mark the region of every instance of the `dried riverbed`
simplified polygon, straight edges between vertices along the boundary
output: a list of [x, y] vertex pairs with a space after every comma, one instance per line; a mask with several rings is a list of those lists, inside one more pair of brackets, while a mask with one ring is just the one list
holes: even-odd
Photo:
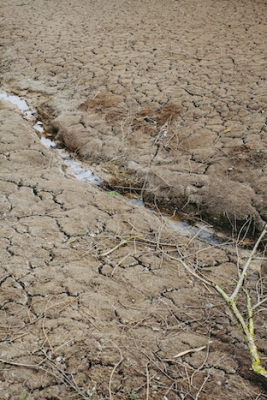
[[[55, 142], [48, 137], [52, 135], [44, 130], [42, 122], [36, 120], [37, 113], [35, 109], [30, 109], [26, 100], [14, 95], [2, 91], [0, 94], [0, 99], [4, 100], [9, 103], [15, 105], [25, 118], [30, 121], [34, 121], [33, 127], [38, 135], [40, 141], [46, 148], [57, 151], [63, 161], [62, 169], [79, 180], [91, 184], [96, 185], [102, 188], [107, 188], [107, 184], [101, 180], [98, 176], [94, 175], [92, 171], [83, 166], [81, 161], [77, 161], [77, 156], [74, 154], [69, 152], [65, 149], [59, 148]], [[197, 237], [206, 242], [215, 244], [219, 244], [219, 236], [220, 238], [220, 243], [227, 240], [226, 236], [221, 235], [209, 226], [199, 223], [191, 226], [183, 219], [181, 213], [179, 218], [175, 213], [173, 214], [163, 213], [154, 205], [148, 204], [147, 208], [155, 212], [163, 218], [165, 223], [172, 227], [178, 233], [196, 238]], [[134, 204], [145, 208], [145, 204], [140, 196], [134, 192], [124, 190], [125, 198], [127, 198]], [[108, 190], [108, 194], [116, 196], [120, 195], [119, 191]], [[37, 190], [37, 185], [35, 189]]]
[[[81, 398], [102, 399], [215, 399], [234, 398], [263, 400], [266, 396], [265, 386], [251, 373], [249, 355], [241, 332], [221, 299], [180, 264], [181, 257], [197, 272], [217, 281], [228, 293], [232, 292], [238, 275], [251, 251], [230, 243], [213, 245], [176, 232], [162, 217], [85, 181], [72, 177], [58, 152], [43, 145], [37, 134], [42, 122], [50, 138], [68, 148], [102, 179], [119, 189], [135, 190], [144, 200], [200, 215], [205, 214], [215, 223], [225, 223], [226, 219], [233, 225], [249, 220], [260, 229], [266, 214], [266, 112], [264, 67], [266, 52], [262, 39], [266, 31], [264, 16], [266, 5], [262, 2], [220, 2], [170, 1], [162, 6], [162, 2], [102, 2], [75, 1], [55, 3], [49, 0], [15, 2], [11, 5], [6, 2], [1, 6], [2, 38], [1, 89], [26, 99], [32, 109], [38, 109], [32, 121], [6, 100], [0, 100], [0, 159], [1, 215], [0, 236], [1, 331], [0, 356], [2, 363], [0, 391], [3, 398], [16, 400]], [[255, 305], [266, 297], [266, 257], [260, 252], [253, 261], [246, 284]], [[266, 360], [266, 311], [263, 304], [255, 312], [256, 341], [264, 365]], [[245, 313], [245, 300], [241, 294], [238, 304]], [[245, 242], [246, 225], [239, 239]]]

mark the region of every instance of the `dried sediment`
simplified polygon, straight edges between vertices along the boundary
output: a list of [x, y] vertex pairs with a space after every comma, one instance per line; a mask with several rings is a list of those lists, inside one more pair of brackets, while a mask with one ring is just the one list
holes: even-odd
[[[113, 396], [128, 399], [129, 390], [142, 398], [149, 392], [156, 398], [161, 398], [168, 392], [170, 398], [187, 393], [194, 397], [200, 391], [203, 399], [214, 398], [237, 397], [246, 391], [247, 400], [263, 390], [249, 370], [249, 356], [241, 334], [221, 300], [185, 270], [177, 260], [183, 254], [188, 263], [207, 274], [227, 290], [232, 291], [232, 278], [237, 276], [238, 266], [248, 256], [248, 252], [228, 245], [215, 248], [196, 239], [182, 237], [167, 225], [166, 221], [141, 207], [137, 207], [123, 198], [67, 176], [56, 150], [46, 149], [40, 142], [30, 123], [11, 106], [1, 100], [0, 119], [1, 162], [0, 181], [1, 192], [0, 257], [0, 313], [2, 323], [0, 349], [0, 362], [6, 366], [1, 371], [1, 393], [7, 398], [19, 398], [23, 395], [31, 399], [66, 398], [70, 395], [77, 400], [89, 394], [92, 398], [103, 399]], [[264, 276], [264, 263], [256, 259], [248, 278], [248, 286], [254, 297], [263, 295], [254, 288], [259, 288], [261, 272]], [[267, 351], [264, 339], [263, 315], [261, 311], [255, 318], [260, 355]], [[202, 351], [190, 351], [181, 358], [174, 358], [178, 353], [198, 348]], [[205, 389], [201, 387], [206, 380]]]
[[[41, 1], [31, 5], [26, 3], [16, 9], [16, 13], [10, 13], [8, 5], [2, 11], [5, 23], [2, 77], [6, 83], [29, 95], [40, 110], [50, 108], [49, 121], [59, 132], [58, 138], [81, 157], [95, 163], [98, 173], [116, 186], [143, 188], [142, 192], [148, 199], [169, 204], [180, 209], [205, 215], [215, 224], [235, 223], [251, 219], [259, 229], [266, 218], [266, 167], [267, 163], [266, 144], [266, 101], [265, 86], [266, 46], [262, 40], [267, 29], [264, 17], [267, 5], [263, 2], [244, 2], [241, 8], [237, 3], [171, 1], [162, 8], [161, 2], [124, 2], [122, 7], [117, 3], [97, 5], [83, 2], [69, 3], [52, 4], [44, 14]], [[121, 165], [119, 178], [112, 176], [112, 161]], [[29, 27], [27, 17], [33, 13], [36, 21]]]
[[[31, 125], [12, 107], [1, 101], [0, 109], [1, 261], [1, 330], [0, 358], [20, 365], [7, 365], [1, 372], [1, 389], [6, 398], [27, 398], [39, 399], [79, 397], [78, 388], [93, 398], [127, 398], [135, 396], [171, 399], [187, 395], [199, 399], [260, 398], [263, 388], [250, 371], [250, 360], [240, 331], [220, 299], [181, 267], [175, 258], [182, 256], [197, 270], [214, 279], [230, 292], [248, 252], [228, 245], [215, 248], [205, 243], [181, 236], [168, 227], [163, 219], [120, 198], [67, 176], [56, 151], [43, 148]], [[116, 1], [109, 2], [37, 0], [33, 2], [13, 0], [12, 5], [5, 1], [1, 8], [2, 25], [1, 78], [5, 89], [25, 97], [38, 111], [50, 134], [73, 151], [113, 185], [141, 189], [148, 199], [217, 218], [242, 221], [252, 217], [259, 227], [266, 214], [266, 124], [263, 68], [267, 51], [262, 40], [266, 32], [263, 2], [225, 2], [169, 1], [162, 6], [162, 1]], [[255, 303], [264, 296], [264, 262], [257, 258], [246, 281]], [[265, 310], [260, 310], [255, 316], [257, 343], [261, 356], [266, 356]], [[205, 351], [189, 353], [183, 358], [175, 359], [175, 354], [204, 345]]]

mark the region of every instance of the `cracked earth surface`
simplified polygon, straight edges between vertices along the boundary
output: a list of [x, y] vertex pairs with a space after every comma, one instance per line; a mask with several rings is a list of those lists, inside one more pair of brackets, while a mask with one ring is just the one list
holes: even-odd
[[[265, 399], [266, 390], [250, 371], [250, 359], [241, 332], [221, 299], [187, 271], [176, 259], [183, 256], [188, 263], [231, 292], [238, 275], [238, 266], [244, 263], [250, 252], [231, 244], [215, 246], [178, 234], [158, 215], [98, 187], [79, 181], [68, 175], [57, 152], [42, 145], [30, 122], [13, 105], [0, 100], [0, 207], [1, 214], [0, 237], [0, 298], [1, 332], [0, 350], [1, 368], [0, 399], [84, 399]], [[91, 1], [14, 0], [11, 4], [3, 1], [1, 5], [1, 89], [17, 94], [38, 110], [38, 118], [44, 122], [47, 135], [73, 152], [113, 188], [132, 190], [149, 202], [173, 209], [200, 214], [216, 224], [238, 226], [248, 219], [260, 230], [267, 213], [266, 159], [266, 45], [263, 40], [267, 30], [265, 17], [267, 5], [264, 1], [156, 1]], [[256, 304], [266, 295], [266, 260], [258, 255], [252, 266], [246, 283]], [[257, 345], [264, 364], [266, 360], [266, 310], [260, 307], [255, 315]], [[175, 358], [179, 352], [202, 348]]]

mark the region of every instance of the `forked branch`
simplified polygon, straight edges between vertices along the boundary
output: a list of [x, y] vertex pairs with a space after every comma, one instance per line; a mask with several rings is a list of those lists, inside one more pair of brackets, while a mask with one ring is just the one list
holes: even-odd
[[[261, 241], [267, 233], [267, 224], [265, 224], [264, 228], [251, 253], [245, 265], [232, 295], [230, 297], [216, 282], [208, 280], [199, 275], [187, 264], [182, 259], [177, 259], [189, 272], [207, 285], [212, 286], [224, 300], [234, 316], [242, 330], [245, 337], [251, 360], [253, 372], [261, 377], [267, 382], [267, 371], [263, 366], [262, 368], [260, 357], [255, 343], [254, 332], [253, 310], [256, 308], [252, 306], [251, 298], [247, 290], [243, 286], [248, 270]], [[236, 299], [241, 287], [245, 294], [247, 299], [247, 323], [245, 320], [236, 303]]]
[[267, 224], [265, 224], [264, 228], [255, 245], [254, 246], [252, 251], [244, 267], [241, 275], [239, 279], [235, 289], [233, 293], [230, 297], [231, 300], [234, 300], [237, 296], [239, 291], [243, 284], [247, 274], [247, 271], [256, 252], [260, 243], [267, 232]]

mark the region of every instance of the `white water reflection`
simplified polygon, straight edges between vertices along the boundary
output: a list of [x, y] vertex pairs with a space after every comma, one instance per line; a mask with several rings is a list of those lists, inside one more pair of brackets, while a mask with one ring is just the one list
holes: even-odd
[[67, 170], [70, 174], [74, 175], [78, 180], [88, 182], [95, 185], [101, 185], [102, 181], [100, 178], [95, 175], [89, 170], [86, 169], [82, 167], [82, 163], [79, 161], [77, 161], [63, 149], [59, 149], [58, 151], [64, 162], [64, 165], [68, 166]]
[[47, 138], [43, 136], [42, 136], [40, 140], [43, 145], [47, 148], [56, 148], [56, 143], [48, 138]]
[[219, 244], [219, 242], [216, 238], [215, 236], [215, 232], [207, 226], [200, 227], [189, 225], [186, 221], [174, 220], [170, 218], [167, 217], [165, 220], [170, 227], [181, 235], [186, 236], [196, 237], [200, 239], [205, 242], [207, 242], [214, 245]]
[[[57, 149], [57, 151], [60, 155], [63, 161], [63, 163], [67, 168], [67, 172], [70, 174], [75, 176], [78, 180], [87, 182], [98, 186], [102, 184], [102, 180], [91, 172], [91, 171], [82, 167], [82, 163], [80, 161], [76, 161], [68, 152], [63, 149]], [[56, 149], [57, 146], [55, 142], [46, 137], [42, 136], [40, 140], [43, 145], [48, 148], [52, 149]]]
[[35, 118], [34, 117], [35, 110], [31, 110], [28, 105], [26, 101], [20, 98], [19, 96], [8, 94], [4, 91], [1, 91], [0, 94], [0, 99], [7, 101], [17, 106], [20, 111], [25, 115], [25, 117], [31, 120]]
[[33, 127], [35, 130], [41, 133], [45, 132], [44, 131], [43, 126], [42, 128], [43, 123], [39, 121], [37, 121], [35, 125]]
[[[66, 150], [62, 149], [57, 149], [57, 151], [60, 155], [63, 161], [63, 163], [67, 168], [67, 172], [70, 174], [75, 176], [78, 180], [87, 182], [98, 186], [102, 184], [102, 180], [91, 172], [91, 171], [82, 167], [82, 163], [80, 161], [76, 161]], [[42, 136], [40, 140], [43, 145], [48, 148], [55, 149], [56, 149], [57, 146], [55, 142], [46, 137]]]
[[145, 205], [143, 201], [144, 200], [138, 199], [129, 199], [129, 200], [131, 203], [140, 207], [145, 207]]
[[[100, 178], [96, 176], [89, 170], [83, 168], [81, 162], [74, 160], [72, 156], [68, 154], [65, 150], [61, 149], [57, 151], [61, 156], [63, 160], [63, 164], [67, 166], [67, 172], [75, 176], [78, 180], [87, 182], [96, 185], [100, 185], [102, 182]], [[17, 106], [19, 110], [23, 113], [26, 118], [31, 120], [35, 119], [34, 116], [35, 110], [31, 110], [28, 105], [26, 101], [22, 99], [18, 96], [9, 94], [4, 91], [0, 91], [0, 98], [13, 104]], [[44, 136], [41, 136], [40, 140], [43, 145], [47, 148], [52, 148], [52, 149], [57, 147], [55, 142]], [[41, 134], [44, 133], [43, 124], [41, 121], [37, 121], [33, 126], [34, 129]]]

